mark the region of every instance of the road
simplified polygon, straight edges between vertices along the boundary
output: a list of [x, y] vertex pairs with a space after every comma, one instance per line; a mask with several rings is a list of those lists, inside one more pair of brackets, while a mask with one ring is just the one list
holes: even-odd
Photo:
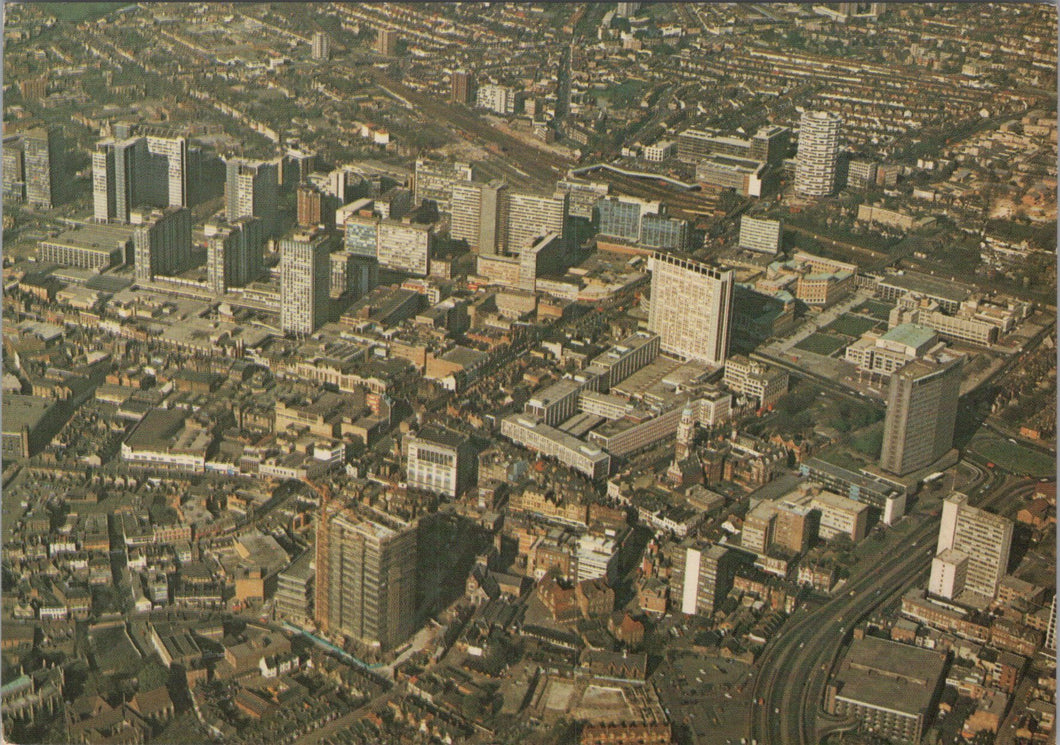
[[[922, 520], [918, 527], [890, 547], [882, 564], [863, 562], [843, 588], [843, 594], [814, 610], [797, 610], [778, 636], [771, 640], [762, 654], [752, 688], [752, 717], [749, 729], [750, 739], [771, 745], [811, 745], [819, 741], [818, 720], [826, 684], [845, 641], [855, 625], [879, 609], [895, 602], [910, 588], [923, 580], [930, 567], [939, 521], [938, 515], [922, 515], [907, 518]], [[990, 493], [1000, 474], [981, 467], [979, 483], [967, 491], [973, 502], [986, 492], [991, 494], [980, 506], [989, 506], [1002, 503], [1027, 485], [1025, 481], [1005, 479], [1001, 488]]]
[[753, 705], [751, 737], [763, 743], [815, 743], [817, 706], [820, 699], [811, 694], [823, 690], [836, 653], [856, 623], [883, 604], [891, 602], [920, 577], [929, 565], [933, 546], [931, 539], [939, 523], [936, 517], [928, 521], [901, 541], [889, 554], [892, 558], [869, 569], [865, 568], [843, 587], [843, 594], [817, 609], [797, 611], [783, 632], [765, 652], [752, 691], [754, 701], [763, 700], [761, 705]]

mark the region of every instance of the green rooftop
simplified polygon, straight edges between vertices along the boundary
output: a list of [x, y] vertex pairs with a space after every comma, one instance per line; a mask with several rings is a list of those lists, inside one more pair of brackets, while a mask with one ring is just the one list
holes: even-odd
[[881, 340], [896, 342], [917, 349], [935, 339], [937, 335], [935, 331], [931, 329], [913, 324], [906, 323], [897, 326], [882, 335]]

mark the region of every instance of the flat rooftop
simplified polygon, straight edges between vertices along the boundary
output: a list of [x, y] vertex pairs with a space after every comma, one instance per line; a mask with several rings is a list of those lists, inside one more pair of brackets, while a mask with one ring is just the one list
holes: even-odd
[[761, 170], [766, 164], [760, 161], [724, 155], [712, 154], [702, 159], [696, 168], [706, 165], [711, 165], [720, 166], [743, 173], [755, 173]]
[[814, 457], [807, 460], [803, 465], [806, 472], [815, 471], [832, 478], [856, 485], [861, 489], [865, 489], [887, 495], [899, 495], [905, 490], [901, 485], [863, 472], [855, 472], [819, 458]]
[[565, 448], [597, 461], [602, 461], [611, 457], [601, 449], [593, 445], [587, 443], [560, 430], [541, 423], [521, 414], [514, 414], [507, 417], [502, 421], [511, 421], [523, 428], [533, 431]]
[[45, 398], [21, 394], [5, 393], [2, 397], [3, 412], [2, 417], [2, 430], [4, 434], [20, 433], [23, 427], [34, 429], [44, 417], [52, 406], [53, 402]]
[[134, 230], [133, 226], [97, 224], [89, 224], [66, 231], [55, 237], [41, 240], [42, 244], [47, 243], [79, 247], [111, 249], [124, 245], [132, 239]]
[[[405, 305], [416, 298], [424, 297], [413, 290], [385, 287], [377, 287], [364, 297], [355, 302], [342, 316], [357, 319], [364, 313], [369, 319], [384, 322], [389, 320], [390, 316]], [[421, 303], [415, 302], [416, 308], [411, 309], [409, 316], [417, 311]]]
[[265, 534], [253, 534], [243, 536], [238, 539], [237, 552], [243, 560], [244, 564], [265, 568], [268, 574], [275, 572], [288, 564], [290, 558], [273, 536]]
[[545, 405], [565, 398], [582, 388], [582, 384], [572, 379], [565, 378], [556, 382], [541, 390], [530, 399], [529, 403], [535, 405]]
[[[168, 450], [174, 437], [184, 426], [186, 414], [180, 410], [162, 409], [155, 408], [149, 411], [133, 429], [126, 441], [129, 446], [135, 449], [158, 450]], [[7, 410], [5, 405], [4, 419], [7, 419]]]
[[641, 368], [612, 388], [612, 392], [632, 398], [639, 398], [658, 385], [661, 389], [662, 381], [671, 375], [683, 365], [682, 361], [659, 355], [655, 360]]
[[647, 332], [638, 332], [614, 344], [606, 351], [593, 360], [593, 364], [598, 364], [610, 366], [625, 358], [629, 354], [658, 338], [658, 334]]
[[313, 562], [314, 558], [314, 550], [307, 550], [280, 573], [282, 576], [293, 580], [297, 582], [307, 582], [314, 574]]
[[935, 689], [943, 673], [946, 662], [945, 654], [878, 638], [868, 636], [854, 640], [836, 678], [839, 697], [915, 716], [926, 712], [931, 703]]
[[454, 432], [436, 427], [430, 426], [426, 426], [414, 435], [417, 439], [424, 440], [431, 443], [455, 449], [460, 448], [466, 441], [464, 437]]
[[931, 276], [908, 271], [901, 275], [887, 275], [879, 283], [891, 286], [933, 297], [937, 297], [956, 302], [961, 302], [967, 299], [971, 294], [971, 289], [958, 283], [939, 279]]
[[848, 512], [859, 513], [868, 509], [870, 506], [864, 503], [855, 501], [837, 494], [827, 491], [822, 491], [812, 496], [811, 502], [828, 506], [830, 508]]
[[917, 348], [931, 341], [937, 337], [937, 333], [932, 329], [907, 323], [896, 326], [888, 331], [880, 337], [881, 340], [896, 342], [910, 347]]

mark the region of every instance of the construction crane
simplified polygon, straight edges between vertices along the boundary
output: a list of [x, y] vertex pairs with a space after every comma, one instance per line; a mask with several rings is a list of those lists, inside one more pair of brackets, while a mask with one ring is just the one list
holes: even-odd
[[329, 613], [329, 574], [326, 568], [328, 552], [328, 522], [330, 517], [331, 497], [330, 490], [316, 484], [307, 477], [301, 480], [320, 497], [320, 517], [316, 531], [316, 547], [315, 551], [316, 573], [314, 608], [314, 614], [317, 627], [323, 634], [327, 632]]

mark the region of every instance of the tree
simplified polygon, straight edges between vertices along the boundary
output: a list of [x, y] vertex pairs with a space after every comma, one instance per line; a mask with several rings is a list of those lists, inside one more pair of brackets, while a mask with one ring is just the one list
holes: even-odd
[[169, 670], [165, 667], [152, 660], [142, 668], [137, 676], [138, 688], [139, 691], [148, 691], [156, 689], [167, 684], [169, 679]]

